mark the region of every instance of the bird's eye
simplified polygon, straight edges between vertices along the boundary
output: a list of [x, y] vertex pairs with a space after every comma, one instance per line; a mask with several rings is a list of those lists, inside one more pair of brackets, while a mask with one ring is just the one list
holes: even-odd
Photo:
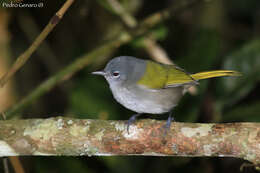
[[120, 76], [119, 71], [115, 71], [112, 73], [113, 77], [119, 77]]

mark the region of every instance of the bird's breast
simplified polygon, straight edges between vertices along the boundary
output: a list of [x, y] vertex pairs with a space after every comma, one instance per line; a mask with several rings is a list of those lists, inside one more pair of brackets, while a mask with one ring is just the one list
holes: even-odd
[[111, 90], [115, 99], [121, 104], [125, 107], [133, 111], [140, 113], [160, 114], [162, 113], [169, 112], [172, 108], [176, 106], [178, 102], [182, 95], [183, 87], [166, 88], [166, 89], [153, 90], [142, 87], [138, 85], [132, 86], [128, 86], [126, 87], [114, 85], [110, 85]]

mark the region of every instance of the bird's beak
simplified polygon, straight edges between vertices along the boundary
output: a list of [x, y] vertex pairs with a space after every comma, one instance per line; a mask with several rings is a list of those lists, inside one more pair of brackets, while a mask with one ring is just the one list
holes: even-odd
[[97, 72], [92, 72], [92, 74], [96, 75], [100, 75], [104, 76], [106, 73], [103, 71], [95, 71]]

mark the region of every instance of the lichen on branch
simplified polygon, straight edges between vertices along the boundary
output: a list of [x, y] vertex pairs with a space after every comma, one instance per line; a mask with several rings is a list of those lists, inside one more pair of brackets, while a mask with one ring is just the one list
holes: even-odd
[[12, 120], [6, 120], [0, 121], [0, 156], [29, 155], [39, 156], [41, 155], [72, 156], [90, 156], [94, 155], [99, 156], [124, 155], [169, 156], [201, 157], [205, 156], [214, 157], [233, 157], [245, 159], [255, 164], [260, 164], [260, 123], [237, 123], [215, 124], [185, 123], [181, 123], [173, 122], [168, 132], [165, 135], [164, 121], [150, 120], [152, 119], [140, 120], [130, 126], [128, 134], [125, 121], [92, 120], [88, 119], [77, 119], [61, 117], [54, 117], [56, 118], [42, 119]]

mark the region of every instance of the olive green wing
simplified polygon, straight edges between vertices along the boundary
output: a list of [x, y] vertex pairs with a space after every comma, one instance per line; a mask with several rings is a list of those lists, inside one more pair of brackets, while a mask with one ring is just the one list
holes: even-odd
[[168, 74], [167, 70], [169, 70], [166, 68], [161, 64], [150, 61], [146, 61], [146, 67], [145, 71], [143, 75], [139, 80], [137, 83], [138, 84], [143, 86], [147, 88], [154, 89], [159, 89], [164, 88], [166, 83], [167, 83], [167, 78]]
[[189, 74], [179, 67], [175, 65], [168, 65], [168, 77], [167, 82], [165, 86], [165, 88], [172, 87], [174, 87], [187, 84], [198, 84], [198, 82]]
[[146, 68], [144, 74], [139, 80], [137, 84], [144, 86], [147, 88], [154, 89], [162, 89], [166, 88], [179, 86], [187, 83], [194, 82], [193, 78], [185, 72], [185, 71], [178, 67], [173, 65], [168, 65], [157, 63], [151, 61], [147, 61]]

